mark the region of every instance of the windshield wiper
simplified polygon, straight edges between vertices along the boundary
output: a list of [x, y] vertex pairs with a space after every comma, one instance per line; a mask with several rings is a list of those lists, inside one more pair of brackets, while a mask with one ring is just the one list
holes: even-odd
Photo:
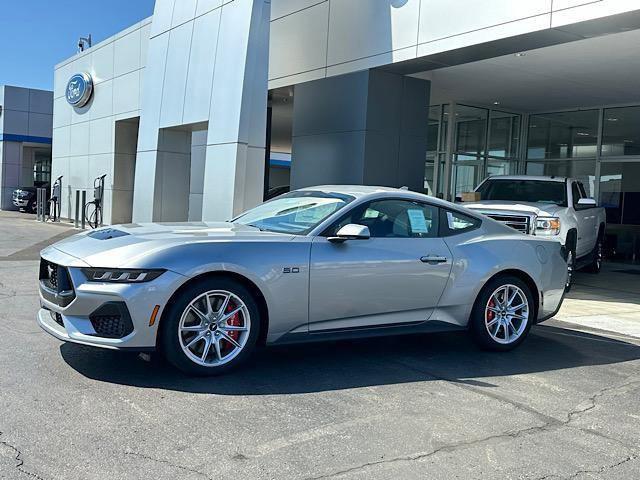
[[267, 230], [255, 224], [246, 224], [246, 226], [252, 227], [257, 229], [262, 232], [266, 231]]

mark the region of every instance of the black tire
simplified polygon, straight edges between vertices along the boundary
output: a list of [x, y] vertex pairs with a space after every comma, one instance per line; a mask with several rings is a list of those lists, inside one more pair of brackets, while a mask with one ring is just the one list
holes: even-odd
[[36, 214], [37, 212], [37, 204], [35, 200], [31, 200], [33, 201], [30, 201], [27, 207], [26, 211], [32, 214]]
[[601, 270], [603, 259], [603, 252], [604, 236], [602, 231], [600, 231], [598, 237], [596, 244], [592, 253], [592, 260], [589, 265], [586, 266], [584, 270], [587, 272], [594, 274], [599, 274]]
[[[528, 285], [519, 278], [511, 275], [501, 275], [489, 281], [483, 288], [477, 298], [472, 311], [470, 319], [470, 332], [477, 345], [486, 350], [497, 351], [509, 351], [520, 345], [524, 340], [528, 334], [537, 314], [537, 307], [534, 302], [534, 298]], [[511, 285], [518, 287], [526, 297], [528, 304], [528, 315], [526, 321], [523, 320], [524, 326], [518, 325], [518, 330], [522, 329], [518, 337], [509, 343], [500, 343], [494, 339], [490, 333], [487, 324], [487, 308], [493, 294], [501, 287]]]
[[576, 270], [576, 255], [577, 239], [577, 235], [575, 231], [571, 231], [568, 235], [566, 240], [567, 258], [567, 263], [568, 275], [567, 282], [565, 286], [565, 291], [566, 293], [570, 292], [573, 284], [574, 277]]
[[[196, 376], [214, 376], [224, 374], [239, 367], [249, 359], [255, 350], [260, 333], [261, 321], [259, 308], [253, 295], [240, 283], [231, 279], [223, 278], [213, 278], [202, 280], [189, 285], [179, 293], [178, 297], [172, 300], [163, 315], [160, 327], [158, 344], [162, 353], [171, 364], [186, 374]], [[205, 293], [212, 291], [224, 291], [229, 292], [238, 297], [247, 308], [250, 320], [250, 326], [247, 340], [240, 352], [227, 363], [216, 366], [206, 366], [195, 363], [184, 351], [179, 338], [179, 328], [182, 315], [191, 302]]]

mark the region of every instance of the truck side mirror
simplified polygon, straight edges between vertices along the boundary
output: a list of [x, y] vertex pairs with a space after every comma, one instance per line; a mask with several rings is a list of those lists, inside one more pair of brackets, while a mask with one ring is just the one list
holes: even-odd
[[581, 209], [586, 209], [593, 208], [597, 207], [597, 203], [595, 199], [589, 198], [581, 198], [578, 202], [578, 208]]

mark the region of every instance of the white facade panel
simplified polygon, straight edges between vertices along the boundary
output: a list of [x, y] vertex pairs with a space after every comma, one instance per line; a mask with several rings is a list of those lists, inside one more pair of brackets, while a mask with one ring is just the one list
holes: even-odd
[[328, 34], [329, 8], [329, 2], [324, 2], [291, 15], [271, 22], [270, 53], [270, 63], [269, 78], [274, 79], [306, 72], [326, 67]]
[[115, 78], [113, 82], [114, 95], [113, 96], [113, 113], [116, 115], [136, 111], [140, 109], [140, 93], [141, 89], [140, 82], [141, 70], [136, 70], [132, 72]]
[[139, 69], [141, 66], [141, 30], [138, 29], [121, 38], [114, 41], [114, 75], [116, 78]]
[[409, 47], [415, 46], [418, 35], [418, 21], [420, 14], [420, 0], [408, 0], [400, 2], [395, 2], [387, 0], [332, 0], [330, 12], [328, 64], [333, 65]]
[[89, 136], [90, 138], [89, 153], [90, 155], [112, 153], [114, 150], [114, 121], [110, 118], [107, 117], [102, 119], [94, 120], [89, 123], [90, 132]]
[[188, 22], [170, 31], [164, 79], [160, 124], [162, 128], [182, 124], [186, 86], [189, 62], [189, 57], [188, 53], [191, 48], [191, 42], [193, 30], [193, 22]]
[[205, 14], [213, 10], [222, 6], [222, 0], [198, 0], [197, 5], [196, 16], [200, 16]]
[[172, 29], [187, 22], [193, 19], [196, 13], [196, 4], [199, 2], [196, 0], [180, 0], [175, 3], [172, 19]]
[[113, 80], [109, 80], [95, 86], [94, 89], [93, 99], [89, 107], [91, 120], [107, 117], [113, 115], [113, 98], [114, 94], [113, 89]]
[[275, 20], [282, 17], [305, 9], [323, 2], [328, 2], [328, 0], [272, 0], [272, 10], [271, 19]]
[[90, 72], [96, 85], [112, 79], [114, 74], [114, 43], [110, 41], [103, 46], [93, 51], [91, 55], [92, 64]]
[[189, 60], [186, 93], [184, 101], [184, 124], [207, 121], [209, 116], [215, 60], [215, 54], [217, 47], [221, 10], [219, 8], [195, 19], [194, 23], [193, 38]]
[[173, 13], [176, 1], [181, 1], [179, 0], [156, 0], [155, 5], [151, 29], [151, 38], [158, 36], [170, 30], [173, 16]]

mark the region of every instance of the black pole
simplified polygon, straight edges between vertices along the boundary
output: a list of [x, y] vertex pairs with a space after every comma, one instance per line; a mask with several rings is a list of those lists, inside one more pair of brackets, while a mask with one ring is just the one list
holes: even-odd
[[269, 191], [270, 179], [270, 168], [271, 146], [272, 124], [272, 107], [268, 107], [267, 110], [266, 135], [265, 152], [264, 179], [264, 183], [263, 200], [266, 199]]

